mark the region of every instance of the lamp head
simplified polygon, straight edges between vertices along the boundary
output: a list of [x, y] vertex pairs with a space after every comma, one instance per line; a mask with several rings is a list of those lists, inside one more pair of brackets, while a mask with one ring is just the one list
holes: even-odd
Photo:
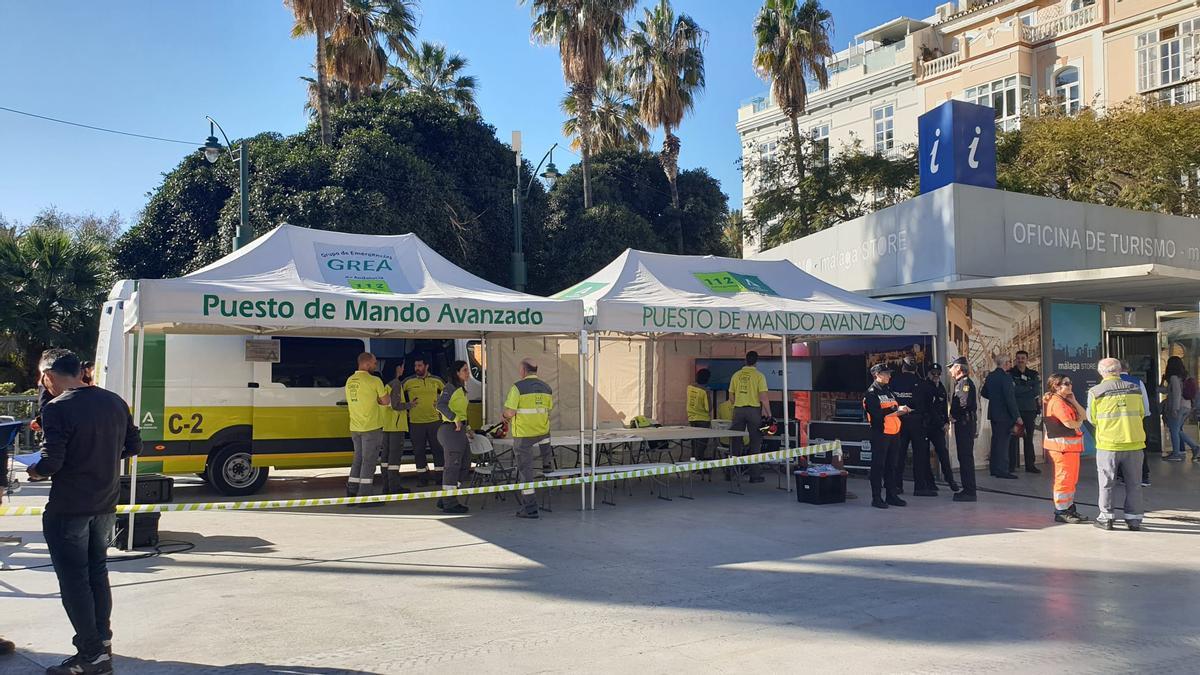
[[215, 163], [219, 158], [223, 147], [219, 142], [215, 136], [209, 136], [204, 145], [200, 148], [203, 153], [206, 160], [210, 163]]

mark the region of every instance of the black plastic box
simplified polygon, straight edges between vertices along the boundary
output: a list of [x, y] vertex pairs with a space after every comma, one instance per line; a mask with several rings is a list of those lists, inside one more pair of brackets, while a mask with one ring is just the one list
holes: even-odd
[[796, 479], [796, 489], [798, 501], [802, 503], [823, 504], [844, 503], [846, 499], [847, 475], [843, 472], [837, 472], [819, 476], [810, 475], [805, 471], [795, 471], [794, 475]]
[[[133, 548], [156, 547], [159, 542], [159, 526], [161, 513], [156, 512], [134, 514], [134, 539]], [[128, 530], [129, 514], [116, 514], [115, 538], [111, 545], [121, 550], [128, 550]]]
[[[137, 504], [147, 504], [170, 503], [173, 498], [173, 478], [159, 474], [138, 474], [137, 479]], [[129, 504], [130, 486], [130, 475], [122, 475], [120, 479], [119, 504]]]

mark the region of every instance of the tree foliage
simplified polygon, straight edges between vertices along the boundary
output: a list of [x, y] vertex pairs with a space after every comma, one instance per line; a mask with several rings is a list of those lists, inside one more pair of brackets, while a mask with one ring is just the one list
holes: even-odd
[[597, 154], [593, 158], [591, 182], [595, 207], [584, 209], [582, 197], [582, 179], [579, 165], [573, 167], [559, 179], [550, 195], [545, 254], [537, 258], [539, 285], [530, 284], [531, 292], [550, 293], [559, 291], [596, 272], [627, 248], [664, 252], [676, 252], [677, 227], [683, 226], [684, 254], [729, 254], [722, 237], [728, 217], [728, 204], [718, 182], [703, 169], [684, 170], [678, 176], [680, 207], [677, 219], [672, 211], [670, 187], [656, 154], [627, 147]]
[[401, 65], [388, 67], [388, 80], [384, 86], [384, 92], [395, 93], [411, 92], [448, 103], [467, 115], [480, 115], [475, 98], [476, 78], [463, 72], [470, 62], [460, 54], [449, 54], [445, 45], [423, 42], [415, 53], [401, 57]]
[[99, 309], [111, 281], [104, 241], [111, 232], [110, 224], [93, 216], [72, 217], [50, 209], [27, 227], [9, 227], [0, 232], [0, 281], [7, 290], [5, 302], [0, 304], [0, 325], [13, 353], [6, 360], [19, 369], [24, 388], [36, 384], [37, 361], [42, 351], [52, 346], [69, 348], [83, 354], [92, 353], [98, 325]]
[[[497, 140], [493, 129], [474, 117], [465, 117], [445, 103], [417, 95], [387, 96], [377, 93], [334, 111], [330, 119], [331, 143], [322, 147], [315, 129], [288, 137], [265, 133], [249, 139], [251, 228], [258, 235], [284, 222], [307, 227], [368, 234], [414, 233], [455, 262], [492, 281], [508, 284], [509, 260], [496, 252], [512, 249], [511, 192], [515, 180], [511, 149]], [[209, 166], [196, 152], [186, 156], [153, 193], [139, 221], [117, 243], [115, 254], [120, 273], [137, 279], [177, 276], [209, 263], [230, 251], [230, 240], [238, 219], [237, 171], [226, 159]], [[526, 236], [543, 221], [545, 194], [536, 184], [526, 204]], [[526, 181], [532, 167], [525, 166]]]
[[1072, 116], [1061, 114], [1055, 106], [1041, 106], [1054, 112], [1023, 119], [1020, 130], [1002, 134], [998, 140], [998, 182], [1003, 189], [1048, 197], [1179, 215], [1200, 216], [1200, 108], [1148, 105], [1133, 101], [1108, 109], [1103, 116], [1090, 107]]
[[[757, 189], [747, 205], [750, 223], [761, 233], [763, 248], [772, 247], [895, 204], [916, 194], [918, 186], [918, 168], [915, 145], [902, 147], [894, 156], [865, 152], [859, 139], [829, 155], [827, 142], [803, 139], [799, 151], [804, 157], [796, 160], [797, 147], [791, 143], [780, 143], [774, 155], [744, 161], [742, 169]], [[799, 163], [809, 168], [804, 175], [798, 176], [795, 168]]]

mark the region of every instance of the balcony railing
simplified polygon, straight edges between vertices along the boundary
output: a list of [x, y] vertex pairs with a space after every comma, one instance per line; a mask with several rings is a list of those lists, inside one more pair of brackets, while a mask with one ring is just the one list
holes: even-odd
[[960, 54], [956, 52], [922, 63], [922, 77], [927, 78], [934, 77], [952, 71], [958, 67]]
[[1021, 37], [1024, 42], [1033, 44], [1051, 40], [1059, 36], [1088, 26], [1095, 22], [1098, 16], [1098, 5], [1093, 4], [1050, 21], [1032, 26], [1021, 24]]

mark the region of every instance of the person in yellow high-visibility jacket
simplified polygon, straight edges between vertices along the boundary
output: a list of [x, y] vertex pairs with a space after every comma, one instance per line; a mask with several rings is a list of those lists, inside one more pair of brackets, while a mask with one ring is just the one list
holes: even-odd
[[[756, 367], [758, 356], [756, 351], [748, 351], [745, 358], [745, 366], [739, 370], [731, 377], [728, 394], [733, 403], [733, 419], [730, 429], [734, 431], [748, 431], [750, 438], [749, 451], [746, 452], [741, 436], [732, 439], [732, 454], [736, 456], [759, 453], [762, 443], [762, 418], [770, 416], [767, 394], [768, 390], [765, 377]], [[750, 483], [759, 483], [764, 481], [761, 464], [749, 464], [748, 469]]]
[[357, 370], [345, 381], [344, 392], [349, 413], [350, 429], [354, 452], [353, 461], [347, 487], [348, 496], [365, 496], [371, 494], [375, 469], [380, 460], [384, 445], [384, 412], [390, 401], [383, 382], [373, 374], [378, 364], [373, 354], [364, 352], [357, 357]]
[[1094, 523], [1097, 527], [1107, 530], [1113, 529], [1114, 514], [1112, 505], [1118, 472], [1125, 477], [1124, 519], [1129, 530], [1140, 531], [1143, 514], [1140, 481], [1145, 445], [1145, 432], [1143, 418], [1149, 414], [1148, 398], [1143, 388], [1136, 382], [1121, 379], [1121, 362], [1114, 358], [1104, 358], [1098, 364], [1097, 369], [1103, 380], [1088, 391], [1087, 418], [1095, 427], [1096, 464], [1100, 490], [1098, 498], [1099, 514]]
[[[503, 418], [509, 422], [516, 457], [518, 481], [524, 483], [534, 481], [534, 449], [541, 447], [543, 470], [547, 469], [550, 457], [550, 414], [554, 406], [553, 393], [551, 387], [537, 376], [537, 364], [530, 359], [523, 359], [520, 365], [520, 379], [511, 386], [504, 403]], [[520, 518], [535, 519], [539, 517], [538, 503], [534, 489], [524, 489], [517, 495], [521, 507], [515, 515]]]
[[[711, 374], [707, 368], [701, 368], [696, 372], [695, 383], [687, 385], [686, 400], [688, 421], [690, 426], [701, 428], [710, 428], [712, 419], [710, 398], [707, 386], [710, 380]], [[692, 441], [693, 456], [702, 459], [707, 459], [709, 439], [696, 439]]]
[[384, 410], [384, 440], [386, 469], [385, 480], [387, 493], [398, 493], [409, 492], [400, 485], [400, 473], [405, 437], [409, 430], [409, 419], [408, 412], [416, 403], [408, 401], [401, 383], [404, 378], [405, 363], [401, 359], [395, 368], [395, 377], [384, 386], [389, 398], [390, 406]]

